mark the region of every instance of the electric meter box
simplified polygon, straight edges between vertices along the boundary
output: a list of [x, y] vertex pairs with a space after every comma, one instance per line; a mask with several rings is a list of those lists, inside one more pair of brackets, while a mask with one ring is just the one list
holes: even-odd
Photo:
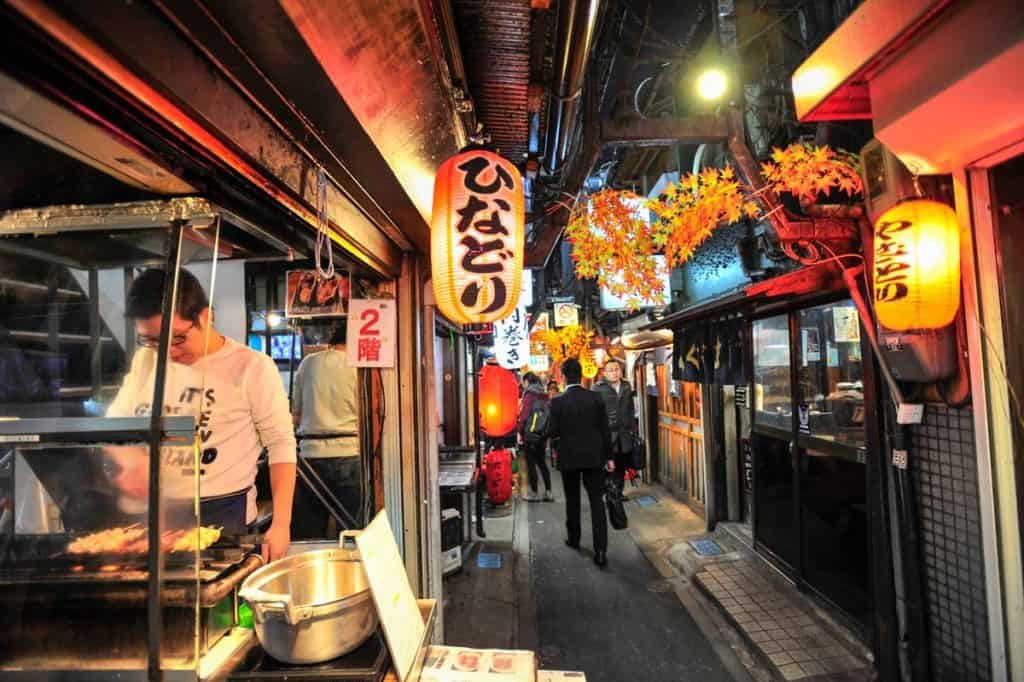
[[930, 383], [946, 379], [954, 375], [957, 369], [955, 328], [954, 324], [939, 330], [903, 331], [890, 331], [879, 324], [878, 329], [878, 339], [881, 352], [894, 377], [899, 381], [917, 383]]

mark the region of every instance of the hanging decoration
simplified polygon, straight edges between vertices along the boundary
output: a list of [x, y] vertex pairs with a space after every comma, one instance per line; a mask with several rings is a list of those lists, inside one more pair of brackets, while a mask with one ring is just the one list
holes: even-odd
[[567, 358], [580, 358], [581, 354], [589, 347], [593, 336], [593, 332], [587, 331], [579, 325], [572, 325], [558, 329], [549, 329], [535, 334], [532, 340], [543, 346], [546, 352], [550, 357], [552, 363], [557, 365]]
[[687, 174], [677, 183], [670, 184], [658, 197], [649, 201], [647, 206], [655, 213], [657, 229], [656, 243], [664, 251], [669, 268], [686, 263], [698, 246], [704, 242], [719, 225], [735, 223], [744, 217], [756, 217], [761, 211], [756, 203], [747, 199], [732, 167], [727, 165], [723, 168], [706, 168], [698, 174]]
[[884, 213], [875, 224], [873, 278], [875, 307], [879, 322], [890, 330], [901, 331], [943, 328], [953, 322], [960, 306], [960, 258], [959, 225], [954, 210], [946, 204], [926, 199], [912, 199], [898, 204]]
[[517, 307], [512, 314], [504, 319], [494, 323], [494, 350], [499, 365], [507, 369], [518, 369], [528, 364], [530, 356], [530, 337], [528, 331], [528, 317], [524, 307]]
[[[761, 166], [766, 185], [756, 192], [738, 180], [733, 167], [711, 168], [684, 175], [676, 182], [668, 185], [657, 198], [646, 200], [632, 192], [605, 189], [575, 204], [566, 229], [578, 277], [596, 279], [600, 285], [635, 309], [645, 301], [658, 300], [662, 295], [664, 273], [652, 256], [660, 252], [665, 254], [664, 269], [670, 270], [684, 264], [717, 227], [747, 218], [765, 218], [756, 198], [767, 193], [789, 193], [806, 204], [839, 192], [851, 198], [864, 192], [855, 155], [823, 146], [795, 144], [783, 149], [773, 149], [771, 161]], [[647, 211], [653, 212], [654, 220], [648, 220]]]
[[606, 189], [591, 195], [587, 200], [577, 203], [565, 231], [567, 239], [573, 244], [572, 254], [578, 278], [598, 279], [598, 284], [620, 298], [626, 298], [634, 308], [644, 300], [656, 300], [662, 291], [665, 269], [651, 257], [659, 246], [644, 198], [632, 192]]
[[763, 164], [761, 170], [768, 189], [777, 193], [789, 193], [804, 203], [814, 203], [821, 196], [827, 196], [836, 189], [851, 198], [863, 192], [862, 180], [858, 169], [858, 156], [841, 150], [834, 150], [829, 147], [795, 143], [783, 149], [777, 148], [773, 149], [771, 161]]
[[497, 154], [479, 148], [457, 154], [443, 163], [436, 176], [431, 230], [432, 278], [435, 299], [441, 314], [453, 322], [461, 324], [479, 324], [503, 319], [513, 312], [519, 299], [522, 278], [524, 243], [524, 196], [521, 176], [515, 166]]
[[495, 364], [486, 364], [480, 370], [478, 383], [479, 397], [479, 425], [486, 436], [493, 438], [501, 437], [510, 433], [514, 428], [518, 409], [519, 387], [514, 373]]

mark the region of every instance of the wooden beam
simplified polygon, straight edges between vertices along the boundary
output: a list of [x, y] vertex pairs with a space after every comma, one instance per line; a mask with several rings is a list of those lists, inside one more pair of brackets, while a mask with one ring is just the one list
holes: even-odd
[[701, 115], [682, 118], [652, 118], [606, 119], [601, 121], [600, 141], [602, 145], [667, 146], [678, 144], [694, 144], [724, 142], [729, 136], [728, 122], [724, 117], [713, 115]]

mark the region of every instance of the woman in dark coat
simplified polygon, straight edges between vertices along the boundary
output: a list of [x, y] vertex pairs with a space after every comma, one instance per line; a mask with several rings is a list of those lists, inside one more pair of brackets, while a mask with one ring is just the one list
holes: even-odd
[[594, 388], [603, 398], [609, 422], [615, 466], [614, 470], [611, 474], [621, 495], [624, 484], [624, 475], [631, 462], [630, 454], [634, 445], [635, 433], [635, 417], [634, 394], [629, 384], [623, 378], [623, 366], [618, 359], [610, 358], [604, 363], [602, 380], [596, 383]]
[[539, 469], [545, 488], [543, 500], [548, 501], [553, 501], [550, 472], [546, 460], [546, 436], [529, 443], [526, 431], [528, 422], [535, 401], [541, 401], [548, 406], [548, 415], [550, 411], [550, 399], [540, 379], [532, 372], [528, 372], [524, 377], [524, 390], [516, 425], [516, 431], [523, 437], [523, 446], [526, 456], [528, 478], [530, 493], [524, 498], [528, 501], [533, 502], [543, 499], [538, 496], [538, 479], [537, 470]]

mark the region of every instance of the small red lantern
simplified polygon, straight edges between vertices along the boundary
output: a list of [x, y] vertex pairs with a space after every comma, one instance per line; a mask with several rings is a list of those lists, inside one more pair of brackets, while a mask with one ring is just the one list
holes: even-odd
[[488, 364], [481, 369], [478, 382], [479, 398], [479, 421], [481, 429], [488, 437], [494, 438], [508, 435], [514, 429], [518, 410], [518, 383], [512, 372], [497, 365]]

